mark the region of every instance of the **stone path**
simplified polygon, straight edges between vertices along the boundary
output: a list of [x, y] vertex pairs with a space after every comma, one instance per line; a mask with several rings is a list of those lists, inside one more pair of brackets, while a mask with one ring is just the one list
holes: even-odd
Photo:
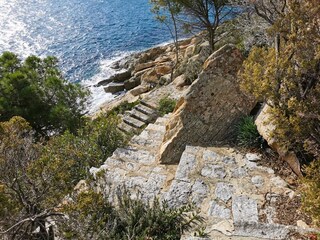
[[127, 134], [134, 133], [138, 133], [148, 124], [153, 122], [158, 116], [157, 109], [157, 105], [153, 104], [154, 103], [149, 103], [146, 101], [141, 100], [139, 104], [132, 109], [132, 110], [125, 113], [122, 119], [122, 121], [119, 125], [118, 128], [122, 131]]
[[133, 133], [136, 134], [141, 132], [141, 131], [147, 124], [152, 123], [156, 120], [159, 115], [157, 111], [159, 105], [160, 99], [167, 97], [178, 100], [185, 92], [182, 90], [177, 90], [173, 83], [167, 85], [160, 88], [156, 88], [142, 96], [142, 101], [141, 99], [139, 104], [132, 109], [132, 110], [125, 113], [121, 122], [118, 127], [123, 132], [127, 134]]
[[[168, 201], [170, 206], [177, 207], [193, 201], [200, 210], [205, 220], [205, 225], [209, 238], [202, 238], [215, 240], [220, 239], [298, 239], [290, 237], [292, 232], [301, 232], [306, 231], [296, 226], [287, 226], [276, 224], [280, 221], [276, 208], [266, 203], [275, 202], [279, 196], [287, 196], [291, 198], [296, 195], [280, 177], [276, 176], [272, 169], [258, 166], [259, 156], [252, 154], [243, 155], [230, 148], [204, 148], [187, 145], [178, 165], [160, 165], [156, 160], [165, 131], [165, 125], [169, 115], [156, 119], [155, 124], [150, 124], [138, 135], [133, 137], [127, 147], [118, 149], [105, 162], [100, 168], [94, 168], [90, 170], [99, 185], [98, 189], [112, 200], [116, 193], [119, 186], [124, 186], [135, 197], [140, 197], [146, 201], [151, 200], [155, 197]], [[183, 239], [202, 239], [185, 236]]]
[[163, 189], [165, 189], [165, 185], [173, 179], [177, 166], [173, 165], [171, 166], [161, 165], [157, 164], [156, 157], [158, 149], [159, 150], [165, 130], [165, 123], [168, 116], [163, 116], [165, 117], [158, 118], [154, 124], [150, 124], [140, 133], [142, 134], [133, 137], [127, 147], [123, 148], [118, 148], [105, 162], [100, 168], [92, 168], [90, 171], [96, 178], [104, 193], [112, 199], [115, 195], [117, 187], [124, 186], [131, 192], [132, 196], [135, 196], [141, 194], [141, 197], [146, 200], [152, 199], [160, 194]]

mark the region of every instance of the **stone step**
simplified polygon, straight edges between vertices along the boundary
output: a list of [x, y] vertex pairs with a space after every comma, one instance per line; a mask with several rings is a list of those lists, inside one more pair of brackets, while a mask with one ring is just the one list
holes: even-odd
[[142, 131], [140, 135], [138, 135], [142, 138], [147, 139], [157, 140], [156, 141], [162, 142], [164, 136], [164, 132], [158, 131], [148, 129], [144, 129], [146, 130]]
[[125, 134], [129, 134], [136, 133], [137, 129], [135, 127], [131, 126], [124, 122], [122, 122], [118, 125], [118, 129], [125, 133]]
[[164, 134], [166, 130], [166, 127], [162, 125], [153, 124], [149, 124], [146, 128], [146, 130], [156, 131]]
[[150, 102], [152, 101], [140, 100], [140, 103], [145, 106], [154, 110], [157, 110], [158, 107], [157, 104]]
[[126, 116], [123, 118], [123, 122], [124, 122], [129, 125], [135, 128], [141, 129], [145, 124], [145, 123], [137, 119], [130, 116]]
[[151, 138], [145, 137], [145, 135], [138, 135], [140, 136], [135, 136], [131, 139], [130, 144], [131, 145], [139, 146], [140, 147], [146, 150], [148, 150], [147, 149], [151, 151], [155, 150], [156, 152], [160, 146], [162, 142], [162, 141]]
[[130, 115], [130, 116], [136, 119], [145, 123], [150, 123], [152, 120], [152, 116], [148, 115], [145, 114], [135, 109], [134, 109], [129, 113]]
[[138, 105], [134, 108], [138, 111], [150, 116], [156, 116], [156, 111], [153, 109], [144, 105], [140, 104]]
[[156, 157], [148, 151], [139, 149], [137, 148], [129, 147], [125, 147], [127, 148], [120, 148], [116, 149], [112, 156], [112, 158], [116, 158], [120, 160], [126, 161], [130, 161], [142, 164], [147, 165], [153, 164], [156, 160]]
[[168, 118], [163, 117], [159, 117], [154, 123], [154, 124], [164, 126], [166, 125]]

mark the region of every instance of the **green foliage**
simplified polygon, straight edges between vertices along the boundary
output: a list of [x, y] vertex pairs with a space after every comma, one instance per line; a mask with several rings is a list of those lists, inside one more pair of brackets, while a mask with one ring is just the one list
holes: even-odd
[[164, 98], [163, 98], [159, 101], [159, 105], [158, 110], [161, 116], [162, 116], [171, 112], [173, 112], [174, 109], [176, 105], [176, 100], [166, 97]]
[[[5, 216], [0, 221], [0, 226], [6, 229], [5, 236], [11, 239], [49, 239], [50, 233], [44, 226], [48, 218], [60, 215], [56, 209], [61, 200], [72, 186], [66, 184], [68, 179], [69, 173], [66, 171], [70, 161], [62, 162], [57, 159], [48, 158], [41, 156], [42, 146], [38, 143], [34, 143], [34, 134], [30, 126], [25, 120], [20, 117], [14, 117], [8, 122], [0, 123], [0, 190], [1, 208]], [[34, 231], [38, 228], [39, 232]]]
[[319, 199], [320, 185], [320, 163], [319, 159], [314, 161], [311, 165], [306, 168], [305, 171], [306, 176], [302, 179], [301, 180], [299, 190], [302, 196], [302, 210], [311, 216], [313, 220], [313, 224], [317, 226], [318, 227], [320, 227], [320, 203]]
[[[8, 230], [5, 235], [14, 239], [49, 239], [51, 233], [54, 229], [48, 230], [42, 226], [48, 222], [50, 218], [64, 215], [59, 207], [66, 196], [72, 192], [74, 187], [79, 180], [88, 178], [88, 169], [93, 166], [99, 166], [116, 148], [121, 146], [124, 142], [123, 136], [117, 129], [118, 119], [114, 116], [100, 116], [92, 122], [88, 120], [84, 126], [77, 131], [77, 136], [65, 131], [64, 135], [52, 137], [48, 142], [35, 141], [34, 132], [28, 123], [22, 117], [14, 117], [8, 122], [0, 123], [0, 201], [1, 205], [0, 216], [3, 217], [0, 221], [0, 226]], [[40, 230], [36, 235], [35, 231], [39, 226]]]
[[82, 89], [79, 85], [70, 83], [63, 79], [62, 75], [57, 65], [57, 59], [53, 57], [49, 57], [42, 59], [35, 56], [30, 56], [23, 63], [15, 54], [8, 52], [4, 52], [0, 57], [0, 121], [7, 121], [14, 116], [21, 116], [26, 119], [37, 132], [42, 135], [46, 135], [54, 133], [60, 133], [67, 129], [73, 132], [81, 125], [83, 112], [85, 109], [85, 102], [89, 93]]
[[247, 117], [243, 117], [237, 127], [237, 141], [240, 146], [247, 147], [251, 147], [256, 148], [260, 147], [261, 143], [261, 137], [254, 122], [254, 121], [253, 117], [249, 116], [245, 116]]
[[70, 218], [66, 221], [63, 235], [68, 239], [116, 239], [120, 240], [133, 239], [155, 239], [169, 240], [180, 239], [184, 232], [190, 230], [201, 222], [201, 218], [194, 210], [193, 206], [189, 205], [178, 208], [170, 208], [167, 203], [161, 203], [155, 199], [152, 204], [147, 204], [138, 199], [132, 199], [127, 193], [119, 194], [116, 203], [112, 204], [103, 198], [101, 194], [96, 193], [91, 190], [88, 190], [77, 195], [70, 204], [64, 206]]
[[298, 1], [292, 0], [288, 2], [288, 10], [285, 15], [278, 20], [270, 31], [276, 34], [280, 32], [286, 41], [282, 41], [283, 45], [280, 52], [276, 52], [276, 50], [271, 48], [254, 48], [249, 55], [248, 59], [244, 63], [244, 68], [241, 74], [242, 82], [242, 88], [255, 95], [257, 99], [264, 100], [271, 108], [272, 123], [275, 127], [274, 136], [278, 143], [282, 143], [284, 149], [295, 150], [303, 150], [303, 147], [316, 158], [320, 157], [315, 149], [320, 149], [320, 92], [319, 77], [320, 67], [319, 28], [319, 21], [314, 21], [315, 16], [319, 16], [320, 12], [319, 4], [315, 1]]
[[269, 32], [275, 36], [280, 36], [280, 48], [254, 48], [249, 55], [248, 59], [244, 63], [242, 72], [240, 75], [242, 83], [242, 88], [249, 92], [254, 94], [257, 99], [264, 100], [270, 107], [271, 123], [274, 127], [273, 136], [283, 149], [290, 150], [300, 153], [305, 154], [306, 159], [315, 161], [305, 170], [306, 176], [302, 181], [301, 190], [303, 197], [302, 205], [304, 210], [314, 218], [314, 222], [319, 226], [320, 218], [319, 191], [320, 193], [320, 177], [319, 173], [320, 167], [320, 90], [320, 22], [318, 21], [320, 14], [320, 9], [319, 2], [315, 0], [306, 1], [292, 0], [288, 0], [286, 11], [276, 16], [275, 20], [269, 21], [274, 24]]
[[80, 180], [87, 178], [88, 170], [92, 167], [98, 167], [119, 147], [123, 146], [125, 144], [126, 140], [124, 136], [117, 128], [119, 120], [115, 115], [104, 116], [106, 115], [101, 115], [93, 120], [87, 120], [83, 127], [79, 129], [76, 134], [72, 134], [68, 131], [61, 135], [52, 138], [48, 143], [44, 149], [44, 155], [45, 155], [51, 158], [59, 159], [62, 161], [72, 161], [72, 165], [68, 171], [70, 175], [70, 183], [75, 184]]

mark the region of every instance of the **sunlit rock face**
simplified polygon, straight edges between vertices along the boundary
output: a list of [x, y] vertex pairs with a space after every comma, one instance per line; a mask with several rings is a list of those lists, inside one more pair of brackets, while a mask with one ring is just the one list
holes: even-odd
[[166, 125], [166, 131], [162, 145], [159, 159], [161, 163], [177, 163], [186, 145], [208, 146], [220, 142], [228, 140], [232, 135], [235, 129], [235, 125], [243, 115], [249, 114], [255, 104], [255, 100], [249, 97], [240, 91], [237, 79], [237, 73], [241, 66], [243, 59], [241, 52], [232, 45], [226, 45], [211, 55], [205, 62], [203, 66], [203, 70], [196, 81], [192, 84], [186, 97], [181, 99], [178, 103], [174, 113]]

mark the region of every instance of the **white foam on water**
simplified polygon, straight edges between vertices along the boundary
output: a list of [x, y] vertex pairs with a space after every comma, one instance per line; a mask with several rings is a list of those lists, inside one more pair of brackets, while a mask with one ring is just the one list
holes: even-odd
[[116, 70], [112, 68], [112, 65], [116, 62], [134, 53], [135, 52], [119, 52], [115, 54], [115, 56], [109, 59], [105, 59], [100, 62], [99, 72], [91, 78], [87, 80], [81, 82], [82, 85], [86, 87], [90, 90], [91, 94], [89, 101], [88, 108], [89, 114], [98, 111], [101, 106], [114, 99], [117, 95], [111, 94], [112, 93], [107, 93], [103, 90], [105, 86], [96, 87], [98, 86], [94, 86], [101, 81], [109, 78], [113, 75], [122, 72], [126, 69], [122, 69]]

